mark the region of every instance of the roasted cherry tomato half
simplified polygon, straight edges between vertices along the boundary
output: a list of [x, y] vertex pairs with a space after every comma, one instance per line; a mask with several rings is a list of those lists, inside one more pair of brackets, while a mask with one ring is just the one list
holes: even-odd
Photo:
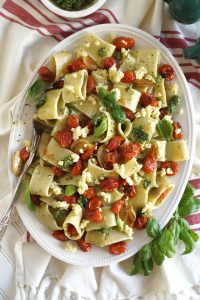
[[71, 63], [71, 64], [67, 66], [67, 71], [70, 73], [85, 69], [87, 69], [87, 68], [82, 59], [83, 58], [79, 58], [77, 59]]
[[23, 160], [21, 161], [25, 161], [29, 158], [30, 154], [26, 149], [26, 147], [25, 147], [21, 149], [19, 154], [21, 159]]
[[127, 49], [133, 48], [135, 45], [135, 40], [133, 38], [127, 37], [118, 37], [114, 39], [113, 43], [114, 47], [115, 45], [117, 50], [121, 50], [122, 48]]
[[131, 71], [125, 71], [124, 74], [124, 76], [121, 80], [121, 82], [126, 83], [130, 83], [130, 84], [134, 82], [136, 78], [135, 73]]
[[104, 59], [103, 63], [104, 69], [108, 69], [107, 70], [113, 66], [114, 65], [118, 63], [116, 62], [115, 58], [111, 57], [108, 57]]
[[95, 197], [96, 195], [96, 193], [94, 187], [91, 186], [89, 187], [88, 188], [84, 193], [84, 195], [87, 199], [91, 199]]
[[116, 214], [119, 213], [119, 212], [124, 205], [125, 203], [125, 198], [123, 198], [119, 200], [112, 204], [111, 209], [112, 212]]
[[55, 138], [57, 142], [60, 146], [66, 148], [64, 147], [69, 147], [72, 143], [73, 142], [73, 138], [72, 131], [68, 128], [64, 128], [57, 132], [57, 133], [55, 137]]
[[180, 123], [178, 122], [173, 122], [174, 131], [173, 132], [173, 138], [176, 139], [182, 139], [183, 137], [182, 128]]
[[80, 249], [84, 252], [89, 252], [91, 249], [91, 245], [90, 244], [85, 242], [83, 238], [82, 238], [78, 240], [77, 239], [77, 243]]
[[89, 75], [88, 78], [86, 89], [87, 90], [87, 94], [90, 94], [95, 90], [96, 84], [94, 77], [93, 77]]
[[70, 196], [63, 195], [62, 199], [63, 197], [63, 201], [67, 202], [69, 205], [76, 204], [77, 202], [77, 197], [75, 194]]
[[75, 227], [73, 226], [75, 225], [69, 224], [68, 225], [67, 230], [70, 234], [72, 236], [77, 236], [78, 234], [78, 233]]
[[71, 128], [75, 128], [79, 126], [79, 119], [78, 115], [74, 114], [72, 114], [68, 116], [66, 124], [68, 128], [73, 129]]
[[88, 208], [85, 209], [85, 214], [84, 218], [93, 222], [97, 223], [101, 222], [103, 218], [103, 214], [102, 211], [98, 210], [100, 209], [92, 210], [91, 210]]
[[143, 160], [143, 169], [145, 173], [152, 173], [157, 167], [157, 151], [155, 147], [152, 147], [152, 148], [148, 154], [147, 154]]
[[124, 138], [120, 136], [115, 136], [111, 138], [108, 143], [106, 147], [109, 151], [113, 151], [115, 150], [124, 142]]
[[90, 210], [94, 211], [100, 208], [102, 204], [102, 203], [99, 197], [95, 196], [97, 197], [92, 198], [89, 202], [88, 206]]
[[169, 176], [173, 176], [177, 174], [178, 170], [178, 164], [175, 162], [171, 161], [169, 162], [161, 162], [160, 168], [161, 166], [161, 168], [166, 170], [166, 175]]
[[123, 241], [122, 242], [118, 242], [109, 246], [109, 253], [113, 255], [119, 255], [125, 252], [126, 252], [127, 248], [127, 243]]
[[148, 221], [148, 217], [145, 215], [141, 216], [136, 217], [135, 224], [134, 222], [134, 227], [137, 229], [143, 229], [145, 228]]
[[77, 176], [82, 174], [83, 168], [83, 164], [81, 159], [78, 159], [80, 160], [76, 162], [72, 167], [70, 172], [72, 176]]
[[55, 78], [55, 74], [51, 71], [45, 66], [41, 66], [38, 71], [38, 73], [41, 78], [44, 82], [49, 83], [49, 84], [54, 82]]
[[173, 80], [175, 76], [175, 72], [172, 66], [167, 64], [162, 64], [164, 65], [160, 65], [159, 69], [159, 73], [162, 77], [168, 81], [169, 81]]
[[67, 241], [69, 240], [65, 235], [63, 230], [57, 230], [53, 232], [52, 235], [53, 237], [60, 241], [64, 241], [62, 242]]
[[138, 156], [141, 151], [141, 147], [139, 143], [135, 142], [136, 143], [123, 144], [121, 148], [120, 147], [120, 151], [124, 160], [127, 161], [133, 158]]
[[140, 102], [143, 107], [145, 107], [149, 105], [156, 107], [157, 107], [158, 103], [157, 99], [151, 94], [147, 93], [142, 93], [142, 94], [140, 98]]
[[65, 171], [64, 171], [58, 167], [54, 166], [52, 167], [52, 171], [53, 171], [55, 176], [60, 177], [64, 176], [65, 175]]
[[112, 177], [110, 177], [105, 179], [101, 181], [100, 182], [100, 187], [101, 191], [107, 192], [111, 192], [118, 188], [119, 187], [119, 183], [117, 179]]
[[41, 202], [40, 197], [39, 195], [32, 194], [30, 195], [31, 199], [31, 202], [36, 206], [40, 206]]

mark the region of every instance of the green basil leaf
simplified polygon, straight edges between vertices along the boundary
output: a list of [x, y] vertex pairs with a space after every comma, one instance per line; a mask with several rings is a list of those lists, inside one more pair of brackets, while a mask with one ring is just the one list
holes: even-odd
[[182, 255], [190, 253], [194, 249], [195, 243], [195, 242], [190, 234], [190, 232], [184, 228], [181, 228], [180, 239], [184, 242], [185, 246], [185, 250], [182, 254]]
[[119, 123], [124, 123], [125, 119], [126, 119], [126, 115], [124, 111], [122, 110], [121, 106], [117, 105], [116, 104], [113, 108], [112, 113], [113, 118]]
[[130, 275], [135, 275], [139, 273], [143, 270], [143, 267], [142, 262], [139, 256], [139, 252], [134, 256], [133, 263], [134, 266], [131, 272], [130, 271]]
[[147, 276], [152, 272], [153, 268], [153, 262], [152, 258], [147, 259], [149, 260], [144, 260], [143, 263], [144, 276]]
[[63, 210], [55, 209], [54, 214], [55, 218], [57, 219], [61, 217], [66, 216], [66, 210]]
[[67, 196], [71, 196], [75, 194], [76, 192], [76, 186], [72, 185], [68, 185], [67, 187], [66, 185], [65, 194]]
[[151, 247], [152, 257], [155, 262], [157, 265], [161, 265], [163, 262], [165, 258], [164, 254], [163, 253], [159, 247], [156, 240], [151, 243]]
[[179, 225], [184, 228], [187, 229], [189, 229], [189, 225], [187, 221], [183, 218], [179, 216], [177, 222], [178, 220]]
[[98, 49], [98, 55], [101, 57], [106, 57], [107, 53], [107, 49], [104, 47], [102, 47]]
[[148, 276], [151, 272], [153, 268], [153, 261], [151, 256], [152, 256], [151, 252], [151, 248], [150, 244], [148, 245], [143, 246], [141, 250], [139, 252], [139, 257], [142, 262], [143, 272], [144, 270], [144, 276]]
[[25, 181], [24, 186], [24, 196], [23, 194], [24, 201], [29, 209], [32, 211], [35, 211], [35, 206], [32, 201], [31, 198], [29, 187], [29, 183], [26, 179]]
[[163, 119], [164, 120], [159, 121], [156, 128], [158, 133], [161, 138], [168, 141], [169, 142], [171, 138], [173, 131], [173, 127], [171, 123], [167, 120]]
[[88, 199], [82, 195], [81, 194], [78, 200], [78, 204], [82, 207], [86, 207], [88, 203]]
[[45, 90], [45, 85], [42, 79], [37, 79], [39, 80], [35, 81], [33, 85], [29, 88], [27, 93], [27, 97], [29, 101], [33, 101], [37, 102], [41, 99], [40, 98], [44, 92]]
[[101, 121], [100, 125], [98, 127], [94, 127], [94, 137], [97, 138], [101, 136], [107, 131], [108, 125], [108, 121], [106, 117], [104, 117]]
[[173, 95], [175, 96], [172, 96], [168, 103], [167, 110], [170, 114], [176, 113], [179, 112], [180, 108], [180, 97], [177, 95]]
[[158, 245], [161, 250], [165, 256], [169, 257], [170, 258], [174, 256], [176, 252], [176, 247], [173, 236], [172, 232], [166, 228], [165, 227], [158, 241]]
[[180, 233], [180, 225], [178, 223], [175, 219], [172, 219], [170, 223], [169, 230], [172, 234], [175, 246], [177, 245], [179, 239]]
[[158, 222], [156, 221], [158, 220], [156, 220], [152, 218], [153, 219], [150, 219], [148, 220], [146, 228], [148, 236], [155, 238], [159, 236], [160, 232], [160, 226]]
[[198, 198], [192, 197], [186, 200], [184, 204], [183, 203], [179, 206], [178, 211], [180, 216], [185, 217], [189, 215], [198, 211], [199, 211], [200, 207], [200, 200]]
[[100, 100], [104, 99], [107, 95], [108, 94], [105, 88], [101, 87], [98, 89], [98, 94], [100, 98]]
[[199, 235], [195, 232], [193, 230], [189, 229], [188, 231], [190, 235], [194, 241], [195, 242], [197, 242], [199, 239]]

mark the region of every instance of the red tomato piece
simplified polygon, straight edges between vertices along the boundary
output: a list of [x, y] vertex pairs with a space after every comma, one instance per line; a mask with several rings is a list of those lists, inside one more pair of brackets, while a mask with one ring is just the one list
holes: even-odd
[[168, 176], [173, 176], [177, 174], [178, 170], [178, 164], [176, 162], [170, 161], [168, 162], [161, 162], [161, 168], [166, 170], [169, 169], [174, 173], [171, 174], [169, 174], [166, 172], [167, 177]]
[[103, 64], [104, 69], [108, 69], [107, 70], [113, 66], [113, 65], [118, 63], [116, 62], [115, 58], [111, 57], [108, 57], [104, 59]]
[[89, 187], [88, 188], [84, 193], [84, 195], [87, 199], [91, 199], [95, 197], [96, 195], [96, 193], [94, 187], [91, 186]]
[[131, 121], [132, 121], [136, 118], [135, 117], [134, 113], [130, 110], [126, 108], [123, 108], [124, 111], [126, 115], [126, 118], [130, 120]]
[[112, 212], [116, 214], [119, 213], [119, 212], [124, 205], [125, 203], [125, 198], [121, 198], [121, 199], [112, 204], [111, 209]]
[[24, 161], [25, 161], [29, 158], [30, 154], [26, 149], [26, 147], [25, 147], [21, 149], [19, 154], [21, 159]]
[[159, 119], [161, 119], [162, 120], [168, 113], [166, 109], [167, 108], [161, 108], [160, 111]]
[[31, 194], [30, 197], [31, 195], [31, 200], [34, 205], [36, 206], [40, 206], [41, 202], [40, 197], [39, 195]]
[[85, 210], [85, 214], [84, 218], [91, 221], [96, 223], [101, 222], [103, 218], [103, 214], [102, 211], [101, 211], [97, 209], [98, 210], [93, 210], [93, 211], [87, 208]]
[[150, 151], [145, 157], [143, 161], [143, 168], [144, 172], [149, 173], [151, 173], [156, 169], [157, 165], [157, 151], [155, 147], [152, 147], [152, 149]]
[[67, 127], [71, 129], [74, 128], [78, 127], [79, 125], [79, 119], [78, 115], [74, 114], [72, 114], [68, 116], [66, 126], [67, 124]]
[[157, 107], [158, 103], [157, 99], [152, 95], [148, 93], [142, 93], [141, 97], [140, 98], [141, 105], [145, 107], [149, 105], [156, 107]]
[[73, 226], [75, 225], [69, 224], [68, 225], [67, 229], [71, 236], [77, 236], [78, 234], [78, 233], [75, 227]]
[[123, 144], [121, 148], [120, 149], [120, 150], [125, 161], [127, 161], [133, 158], [133, 157], [137, 157], [141, 151], [141, 147], [139, 143], [135, 142], [136, 143]]
[[141, 229], [145, 228], [148, 221], [148, 217], [145, 215], [137, 217], [136, 216], [135, 224], [134, 222], [134, 227], [137, 229]]
[[57, 133], [55, 137], [56, 140], [59, 145], [64, 148], [67, 147], [68, 147], [72, 144], [73, 140], [73, 136], [71, 130], [68, 128], [64, 128], [57, 132]]
[[167, 195], [169, 191], [166, 189], [159, 197], [157, 201], [161, 202]]
[[124, 142], [124, 138], [120, 136], [115, 136], [111, 138], [108, 143], [106, 147], [109, 151], [113, 151], [115, 150]]
[[121, 161], [121, 157], [120, 153], [119, 153], [116, 151], [112, 152], [109, 152], [104, 154], [103, 158], [103, 162], [106, 164], [104, 165], [112, 169], [113, 168], [113, 164], [115, 163], [119, 163]]
[[83, 160], [87, 160], [92, 156], [96, 149], [95, 145], [92, 145], [90, 148], [85, 151], [84, 152], [81, 156], [82, 161]]
[[105, 192], [111, 192], [118, 188], [119, 187], [119, 183], [117, 179], [112, 177], [108, 177], [110, 178], [107, 178], [101, 181], [100, 184], [100, 189]]
[[70, 172], [72, 176], [76, 176], [81, 175], [82, 172], [84, 167], [82, 162], [79, 158], [79, 161], [75, 163], [72, 167]]
[[125, 187], [127, 184], [126, 180], [122, 178], [119, 178], [118, 181], [119, 183], [119, 187]]
[[64, 84], [64, 80], [60, 80], [53, 83], [53, 89], [59, 89], [63, 88]]
[[63, 201], [67, 202], [69, 205], [76, 204], [77, 202], [77, 197], [75, 194], [70, 196], [63, 195]]
[[89, 202], [88, 206], [90, 210], [94, 211], [100, 208], [102, 204], [102, 203], [99, 197], [95, 196], [97, 197], [92, 198]]
[[133, 83], [135, 81], [136, 77], [134, 72], [130, 71], [125, 71], [124, 73], [124, 77], [120, 80], [124, 83]]
[[59, 167], [53, 166], [52, 169], [54, 173], [55, 176], [60, 177], [64, 176], [65, 174], [65, 172], [61, 169]]
[[96, 84], [94, 77], [93, 77], [89, 75], [88, 78], [86, 89], [87, 90], [87, 94], [90, 94], [95, 90]]
[[51, 71], [45, 66], [41, 66], [38, 71], [38, 73], [41, 78], [44, 82], [49, 83], [49, 84], [54, 82], [55, 78], [55, 74]]
[[127, 248], [127, 243], [123, 241], [119, 242], [118, 242], [109, 246], [109, 253], [113, 255], [119, 255], [125, 252], [126, 252]]
[[91, 249], [91, 245], [90, 244], [85, 242], [83, 238], [82, 238], [78, 240], [77, 239], [77, 243], [80, 249], [84, 252], [89, 252]]
[[[182, 139], [183, 138], [183, 134], [181, 130], [182, 128], [180, 123], [178, 122], [173, 122], [174, 131], [173, 132], [173, 138], [176, 139]], [[181, 131], [177, 133], [176, 131], [179, 130]]]
[[73, 64], [68, 65], [67, 69], [69, 73], [75, 72], [80, 70], [87, 69], [87, 68], [82, 59], [83, 58], [80, 58], [76, 59], [76, 60], [71, 63]]
[[52, 235], [53, 237], [60, 241], [64, 241], [62, 242], [67, 241], [69, 240], [65, 235], [63, 230], [57, 230], [53, 232]]
[[118, 37], [114, 39], [113, 43], [114, 47], [115, 45], [117, 50], [121, 50], [122, 48], [129, 49], [134, 47], [135, 45], [135, 40], [133, 38], [127, 37]]
[[136, 194], [137, 193], [136, 188], [134, 185], [130, 186], [131, 185], [127, 185], [126, 187], [125, 185], [124, 191], [126, 196], [130, 197], [128, 198], [133, 198]]
[[175, 72], [172, 66], [167, 64], [162, 64], [164, 65], [160, 65], [159, 70], [159, 74], [168, 81], [169, 81], [173, 80], [175, 76]]

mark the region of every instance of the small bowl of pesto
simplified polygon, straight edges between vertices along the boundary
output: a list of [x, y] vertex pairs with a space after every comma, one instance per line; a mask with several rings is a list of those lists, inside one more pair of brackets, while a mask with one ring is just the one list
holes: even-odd
[[41, 0], [42, 3], [51, 11], [58, 15], [68, 18], [78, 18], [86, 16], [91, 14], [100, 8], [106, 1], [107, 0]]

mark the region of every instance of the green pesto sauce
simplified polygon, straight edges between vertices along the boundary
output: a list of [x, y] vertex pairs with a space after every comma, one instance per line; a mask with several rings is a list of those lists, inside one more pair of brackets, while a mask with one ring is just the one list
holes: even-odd
[[71, 11], [77, 11], [85, 8], [90, 5], [94, 3], [94, 0], [51, 0], [51, 2], [52, 2], [58, 6], [60, 8], [64, 10]]

